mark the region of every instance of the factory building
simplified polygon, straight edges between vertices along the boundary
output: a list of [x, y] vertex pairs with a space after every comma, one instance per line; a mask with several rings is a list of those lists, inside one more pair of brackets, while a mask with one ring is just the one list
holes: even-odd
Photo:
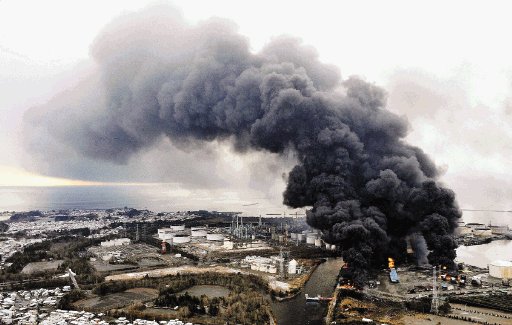
[[289, 274], [296, 274], [301, 273], [301, 268], [298, 268], [298, 262], [293, 259], [285, 265], [284, 257], [276, 256], [269, 257], [253, 256], [245, 256], [244, 263], [250, 266], [251, 270], [274, 274], [278, 273], [278, 268], [282, 266], [287, 268], [286, 269], [282, 268], [280, 272], [285, 272]]
[[496, 278], [503, 279], [512, 279], [512, 262], [508, 261], [506, 261], [499, 260], [493, 262], [488, 265], [489, 269], [489, 275]]
[[497, 235], [504, 235], [508, 233], [509, 231], [509, 230], [508, 226], [504, 225], [490, 225], [489, 227], [491, 230], [492, 234]]
[[118, 246], [129, 245], [131, 242], [132, 241], [128, 238], [117, 238], [119, 239], [115, 239], [101, 242], [100, 245], [102, 247], [111, 247]]

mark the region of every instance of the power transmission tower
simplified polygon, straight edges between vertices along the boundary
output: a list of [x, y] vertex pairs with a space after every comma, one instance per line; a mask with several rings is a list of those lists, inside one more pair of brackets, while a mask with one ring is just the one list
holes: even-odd
[[142, 227], [142, 237], [145, 242], [147, 239], [147, 228], [145, 222]]
[[437, 279], [436, 268], [434, 265], [433, 270], [433, 291], [431, 307], [431, 313], [438, 314], [439, 306], [438, 288], [437, 283]]

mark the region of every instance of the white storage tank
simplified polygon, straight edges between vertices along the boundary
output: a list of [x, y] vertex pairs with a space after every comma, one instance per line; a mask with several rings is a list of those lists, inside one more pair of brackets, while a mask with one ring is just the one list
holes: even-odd
[[461, 236], [469, 234], [471, 234], [473, 228], [465, 226], [459, 226], [456, 228], [455, 229], [455, 235], [457, 236]]
[[176, 236], [172, 238], [172, 243], [176, 245], [187, 243], [191, 241], [191, 237], [189, 236]]
[[496, 278], [503, 279], [512, 279], [512, 262], [508, 261], [506, 261], [499, 260], [493, 262], [488, 265], [489, 267], [489, 275]]
[[318, 239], [315, 239], [314, 243], [316, 247], [321, 247], [322, 245], [322, 240], [317, 238]]
[[222, 241], [224, 240], [224, 236], [221, 234], [211, 233], [206, 235], [206, 239], [210, 241]]
[[296, 274], [297, 272], [297, 264], [298, 264], [296, 260], [294, 259], [292, 259], [288, 264], [288, 273], [291, 274]]
[[316, 236], [307, 236], [306, 239], [306, 243], [309, 244], [313, 245], [315, 244]]
[[490, 228], [486, 227], [485, 227], [474, 228], [473, 233], [474, 235], [480, 237], [488, 237], [492, 236], [492, 231]]
[[176, 235], [173, 233], [162, 233], [164, 234], [159, 234], [159, 239], [164, 240], [162, 241], [166, 241], [174, 237]]
[[304, 235], [300, 233], [298, 234], [297, 235], [297, 239], [300, 243], [301, 242], [304, 240]]
[[206, 230], [202, 230], [200, 229], [198, 230], [191, 230], [191, 236], [194, 237], [206, 237], [207, 235], [207, 234]]
[[185, 230], [185, 226], [183, 225], [175, 225], [170, 227], [172, 231], [183, 231]]
[[297, 233], [290, 233], [290, 237], [292, 240], [296, 240], [297, 238]]

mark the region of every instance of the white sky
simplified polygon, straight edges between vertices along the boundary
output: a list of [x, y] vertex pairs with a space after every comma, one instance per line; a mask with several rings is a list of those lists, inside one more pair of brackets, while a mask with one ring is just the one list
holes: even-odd
[[[511, 94], [512, 50], [510, 39], [512, 6], [506, 1], [299, 1], [212, 1], [184, 0], [174, 2], [191, 22], [217, 16], [233, 20], [250, 40], [253, 49], [257, 50], [272, 37], [282, 34], [298, 36], [317, 49], [322, 60], [339, 66], [344, 78], [355, 73], [388, 89], [390, 108], [408, 117], [413, 129], [408, 141], [425, 149], [446, 172], [442, 180], [457, 191], [462, 207], [511, 208], [512, 182], [509, 176], [510, 155], [512, 151], [510, 125], [512, 118], [506, 114], [506, 104]], [[74, 82], [75, 71], [87, 68], [89, 45], [104, 25], [123, 12], [136, 10], [153, 2], [146, 1], [55, 1], [0, 0], [0, 133], [0, 148], [3, 154], [0, 160], [0, 185], [21, 185], [39, 184], [41, 177], [24, 171], [21, 167], [21, 150], [18, 140], [22, 113], [30, 106], [42, 103]], [[54, 180], [55, 184], [67, 183], [63, 180]]]

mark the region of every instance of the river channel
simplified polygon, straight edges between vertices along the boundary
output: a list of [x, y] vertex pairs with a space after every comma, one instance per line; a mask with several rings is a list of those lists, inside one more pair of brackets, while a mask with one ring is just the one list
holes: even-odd
[[337, 276], [343, 263], [342, 259], [328, 259], [327, 261], [319, 265], [314, 272], [299, 295], [289, 300], [282, 302], [272, 301], [272, 309], [277, 321], [278, 325], [316, 325], [323, 324], [323, 318], [327, 304], [326, 302], [322, 303], [306, 303], [305, 294], [312, 296], [332, 296], [336, 283]]

